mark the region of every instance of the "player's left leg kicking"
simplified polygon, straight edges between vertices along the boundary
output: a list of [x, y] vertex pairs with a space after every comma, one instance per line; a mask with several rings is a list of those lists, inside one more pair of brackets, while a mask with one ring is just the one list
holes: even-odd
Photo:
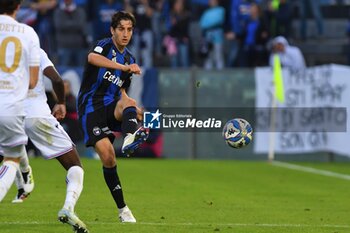
[[84, 172], [77, 152], [74, 145], [69, 137], [57, 120], [52, 116], [45, 118], [25, 118], [25, 130], [28, 136], [46, 159], [56, 158], [67, 171], [66, 182], [67, 186], [66, 191], [66, 198], [62, 209], [58, 213], [58, 220], [64, 223], [66, 223], [72, 226], [74, 232], [84, 233], [88, 232], [86, 225], [81, 221], [75, 213], [74, 209], [83, 188], [83, 180]]
[[[138, 120], [140, 112], [136, 105], [136, 101], [127, 95], [125, 89], [121, 89], [121, 98], [117, 103], [116, 107], [114, 111], [114, 115], [117, 120], [122, 122], [121, 128], [124, 138], [122, 149], [122, 153], [123, 153], [129, 156], [146, 140], [149, 134], [149, 130], [142, 127], [137, 128], [138, 124]], [[126, 206], [123, 208], [119, 208], [119, 218], [121, 222], [137, 222], [129, 208]]]
[[127, 95], [125, 89], [121, 89], [121, 97], [116, 106], [114, 114], [116, 119], [122, 122], [122, 131], [124, 138], [122, 148], [122, 152], [128, 156], [134, 152], [139, 146], [141, 144], [147, 139], [149, 133], [148, 129], [143, 128], [143, 126], [137, 128], [138, 124], [137, 117], [138, 119], [139, 110], [136, 105], [136, 101]]

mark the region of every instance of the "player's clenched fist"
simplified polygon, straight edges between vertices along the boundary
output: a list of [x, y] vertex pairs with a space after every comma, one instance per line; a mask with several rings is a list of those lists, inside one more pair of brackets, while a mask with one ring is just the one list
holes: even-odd
[[131, 65], [126, 65], [127, 69], [127, 72], [135, 74], [141, 74], [141, 70], [139, 66], [136, 64], [129, 64]]
[[63, 120], [65, 118], [66, 112], [66, 108], [65, 104], [56, 104], [53, 109], [52, 114], [57, 120]]

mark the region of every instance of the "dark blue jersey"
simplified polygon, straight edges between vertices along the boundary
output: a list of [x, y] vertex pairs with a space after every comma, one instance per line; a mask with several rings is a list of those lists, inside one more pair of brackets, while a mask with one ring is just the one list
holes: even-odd
[[[126, 86], [123, 84], [129, 83], [132, 74], [118, 70], [104, 68], [95, 66], [87, 62], [86, 63], [83, 74], [83, 78], [78, 97], [78, 111], [79, 115], [83, 115], [104, 107], [118, 100], [120, 95], [120, 88]], [[98, 54], [121, 64], [131, 64], [135, 63], [135, 60], [128, 49], [125, 49], [123, 53], [119, 52], [115, 46], [111, 38], [107, 38], [97, 42], [90, 52]]]

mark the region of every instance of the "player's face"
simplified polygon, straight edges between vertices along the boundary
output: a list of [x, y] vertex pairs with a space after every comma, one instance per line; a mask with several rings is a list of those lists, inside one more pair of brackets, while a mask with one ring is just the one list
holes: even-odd
[[113, 39], [117, 46], [123, 47], [127, 46], [130, 41], [131, 38], [133, 33], [133, 28], [132, 21], [128, 20], [121, 20], [120, 23], [115, 29], [111, 28], [111, 31]]

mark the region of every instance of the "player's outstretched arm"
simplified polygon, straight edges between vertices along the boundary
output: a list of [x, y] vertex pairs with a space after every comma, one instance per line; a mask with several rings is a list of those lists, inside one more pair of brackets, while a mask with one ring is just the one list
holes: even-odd
[[54, 107], [52, 113], [58, 120], [63, 120], [66, 114], [65, 97], [64, 84], [62, 79], [60, 75], [57, 71], [54, 66], [49, 66], [44, 69], [43, 74], [51, 80], [54, 92], [55, 92], [57, 99], [57, 103]]
[[130, 70], [130, 68], [129, 67], [116, 62], [112, 61], [105, 57], [96, 53], [89, 53], [88, 56], [88, 62], [93, 65], [100, 67], [108, 68], [113, 69], [117, 69], [125, 72], [129, 72]]

